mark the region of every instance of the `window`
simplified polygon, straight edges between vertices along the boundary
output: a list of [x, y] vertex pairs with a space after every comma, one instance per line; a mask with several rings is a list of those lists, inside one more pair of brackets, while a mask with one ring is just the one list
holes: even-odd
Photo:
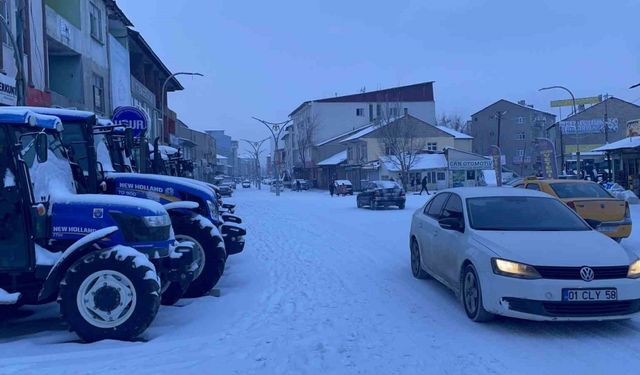
[[524, 117], [521, 116], [517, 118], [517, 123], [520, 124], [524, 124]]
[[364, 115], [364, 108], [356, 108], [356, 116], [363, 117]]
[[445, 179], [445, 173], [443, 172], [437, 172], [437, 180], [440, 181], [444, 181]]
[[525, 140], [525, 132], [520, 132], [516, 134], [516, 140]]
[[390, 108], [389, 113], [390, 111], [389, 115], [390, 117], [394, 117], [398, 116], [398, 108], [397, 108], [393, 107], [395, 108]]
[[347, 158], [349, 161], [353, 160], [353, 147], [351, 146], [350, 145], [347, 149]]
[[364, 143], [360, 145], [359, 150], [359, 160], [362, 162], [366, 162], [367, 160], [367, 145], [368, 144]]
[[540, 188], [538, 184], [532, 183], [530, 183], [526, 185], [526, 189], [540, 191]]
[[516, 155], [519, 157], [524, 157], [524, 150], [522, 149], [520, 149], [516, 151]]
[[[9, 17], [10, 12], [9, 11], [9, 4], [7, 0], [0, 0], [0, 13], [5, 19], [11, 28], [11, 17]], [[0, 32], [0, 36], [2, 39], [2, 43], [0, 43], [0, 47], [3, 45], [7, 45], [11, 48], [12, 46], [9, 40], [8, 34], [5, 31], [3, 27]], [[3, 48], [0, 48], [0, 67], [0, 71], [4, 72], [3, 57]]]
[[444, 218], [456, 218], [461, 219], [463, 225], [464, 225], [463, 214], [462, 202], [460, 197], [455, 194], [451, 194], [450, 198], [447, 202], [443, 210], [441, 217]]
[[90, 35], [96, 40], [102, 43], [103, 41], [103, 18], [102, 11], [94, 3], [90, 3]]
[[450, 194], [448, 193], [443, 193], [436, 196], [432, 199], [430, 203], [425, 210], [427, 215], [435, 219], [439, 219], [442, 209]]
[[475, 170], [467, 170], [466, 173], [466, 179], [469, 180], [475, 180]]
[[404, 115], [408, 115], [408, 108], [404, 108]]
[[391, 146], [385, 144], [385, 155], [393, 155], [393, 152]]
[[428, 142], [427, 145], [427, 151], [437, 151], [437, 142]]
[[101, 76], [94, 73], [92, 77], [93, 87], [94, 112], [101, 114], [104, 114], [105, 109], [104, 86], [104, 78]]
[[611, 195], [597, 183], [567, 182], [569, 183], [554, 183], [550, 185], [558, 197], [562, 199], [567, 198], [611, 198]]
[[382, 113], [382, 109], [381, 104], [376, 104], [376, 117], [377, 119], [381, 117]]
[[373, 121], [373, 105], [371, 104], [369, 104], [369, 120], [370, 122]]

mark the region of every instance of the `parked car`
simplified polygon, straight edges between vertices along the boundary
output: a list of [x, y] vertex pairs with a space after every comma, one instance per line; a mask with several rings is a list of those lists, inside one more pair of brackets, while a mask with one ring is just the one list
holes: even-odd
[[334, 183], [336, 194], [341, 195], [353, 195], [354, 191], [353, 190], [353, 186], [350, 180], [336, 180]]
[[292, 183], [292, 189], [297, 189], [297, 183], [299, 180], [300, 184], [300, 189], [303, 190], [309, 190], [310, 188], [310, 184], [308, 180], [302, 179], [294, 179]]
[[242, 187], [245, 188], [250, 188], [251, 186], [251, 184], [249, 180], [246, 180], [242, 181]]
[[523, 189], [482, 187], [478, 188], [455, 188], [440, 192], [414, 213], [410, 231], [411, 269], [415, 278], [433, 277], [459, 294], [467, 316], [473, 321], [487, 321], [495, 314], [534, 320], [606, 320], [630, 318], [640, 313], [640, 259], [631, 251], [601, 235], [576, 213], [556, 198], [541, 192]]
[[560, 199], [579, 214], [583, 219], [599, 222], [597, 230], [619, 242], [623, 239], [630, 236], [632, 228], [632, 222], [628, 203], [624, 200], [614, 198], [609, 192], [596, 182], [581, 180], [556, 180], [552, 179], [543, 180], [532, 177], [528, 177], [518, 186], [526, 189], [542, 191]]
[[364, 190], [357, 195], [357, 207], [360, 208], [367, 206], [371, 209], [377, 209], [383, 207], [396, 206], [400, 209], [405, 209], [406, 197], [404, 190], [394, 181], [389, 181], [383, 180], [381, 181], [374, 181], [370, 182], [366, 185]]
[[218, 185], [218, 191], [221, 196], [226, 196], [231, 197], [233, 192], [231, 185], [225, 182], [222, 183]]

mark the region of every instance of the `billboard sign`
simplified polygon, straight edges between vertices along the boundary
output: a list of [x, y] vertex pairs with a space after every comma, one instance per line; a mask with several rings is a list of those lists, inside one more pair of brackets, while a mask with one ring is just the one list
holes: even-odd
[[627, 122], [627, 130], [626, 134], [628, 138], [629, 137], [640, 136], [640, 119], [635, 119], [637, 120], [631, 120]]
[[[570, 120], [560, 121], [560, 127], [563, 134], [573, 135], [578, 134], [595, 134], [604, 133], [605, 123], [602, 118], [595, 118], [597, 119], [574, 120]], [[617, 132], [619, 128], [619, 122], [618, 118], [610, 118], [607, 122], [609, 132]]]
[[[602, 96], [597, 96], [593, 97], [575, 98], [575, 106], [584, 105], [591, 105], [599, 103], [602, 101]], [[550, 102], [550, 107], [572, 107], [574, 103], [572, 99], [564, 99], [562, 100], [554, 100]]]
[[483, 169], [481, 170], [488, 169], [493, 169], [493, 161], [490, 159], [478, 160], [450, 160], [448, 164], [449, 170], [462, 170]]
[[148, 119], [146, 113], [137, 107], [127, 106], [120, 106], [115, 109], [112, 119], [114, 124], [132, 128], [133, 138], [140, 138], [145, 132], [148, 126]]
[[537, 138], [535, 142], [535, 147], [541, 159], [543, 168], [543, 177], [549, 179], [554, 179], [558, 177], [558, 171], [556, 155], [555, 147], [553, 143], [550, 139], [546, 138]]

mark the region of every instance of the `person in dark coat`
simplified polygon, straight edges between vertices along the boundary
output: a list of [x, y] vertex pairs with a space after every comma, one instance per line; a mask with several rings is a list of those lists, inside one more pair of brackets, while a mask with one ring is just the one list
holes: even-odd
[[301, 189], [301, 184], [300, 180], [296, 180], [296, 190], [299, 192]]
[[335, 190], [335, 182], [331, 182], [329, 186], [329, 189], [331, 197], [333, 197]]
[[422, 187], [420, 191], [419, 195], [421, 195], [423, 191], [426, 191], [427, 195], [430, 195], [429, 191], [427, 187], [427, 178], [425, 175], [422, 179], [421, 185]]

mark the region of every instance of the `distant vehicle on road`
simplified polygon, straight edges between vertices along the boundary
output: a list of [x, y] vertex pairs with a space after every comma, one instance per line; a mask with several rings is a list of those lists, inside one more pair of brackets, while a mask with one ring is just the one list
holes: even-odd
[[251, 184], [249, 180], [245, 180], [243, 181], [242, 182], [242, 187], [245, 188], [250, 188]]
[[233, 189], [230, 184], [224, 182], [220, 184], [219, 183], [218, 188], [219, 194], [222, 196], [226, 196], [231, 197], [233, 192]]
[[357, 195], [357, 207], [360, 208], [367, 206], [371, 209], [386, 208], [392, 206], [396, 206], [400, 209], [405, 209], [406, 197], [404, 190], [394, 181], [389, 181], [383, 180], [381, 181], [374, 181], [370, 182], [366, 185], [364, 190]]
[[638, 315], [640, 311], [640, 259], [631, 251], [610, 240], [595, 230], [582, 218], [559, 200], [542, 192], [524, 189], [480, 187], [451, 189], [440, 192], [414, 213], [410, 231], [411, 270], [415, 278], [433, 277], [460, 295], [467, 316], [474, 321], [490, 320], [494, 314], [533, 320], [604, 320], [625, 319]]
[[341, 195], [353, 195], [354, 191], [353, 190], [353, 186], [350, 180], [336, 180], [334, 183], [336, 194]]
[[297, 189], [297, 183], [299, 180], [300, 184], [300, 189], [303, 190], [309, 190], [310, 188], [310, 184], [308, 180], [302, 179], [294, 179], [292, 183], [292, 189]]
[[585, 219], [599, 222], [597, 230], [619, 242], [631, 235], [632, 223], [628, 201], [614, 198], [611, 194], [598, 183], [584, 180], [574, 180], [570, 179], [564, 180], [543, 180], [532, 177], [528, 177], [518, 186], [526, 189], [542, 191], [560, 199]]

